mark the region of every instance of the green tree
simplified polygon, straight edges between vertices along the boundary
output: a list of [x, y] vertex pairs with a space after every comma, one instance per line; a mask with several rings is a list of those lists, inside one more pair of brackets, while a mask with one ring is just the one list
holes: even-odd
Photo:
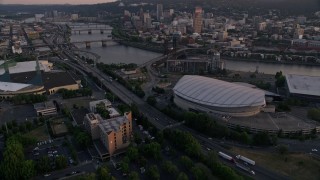
[[93, 173], [89, 173], [91, 174], [80, 175], [82, 176], [77, 176], [77, 178], [75, 179], [80, 180], [96, 180], [96, 175]]
[[278, 72], [276, 72], [275, 79], [277, 79], [282, 76], [283, 76], [282, 73], [282, 71]]
[[121, 171], [124, 173], [128, 173], [129, 171], [129, 166], [128, 162], [122, 161], [121, 164]]
[[188, 176], [183, 172], [180, 172], [180, 173], [177, 178], [177, 180], [189, 180]]
[[126, 152], [126, 154], [130, 160], [130, 161], [134, 161], [137, 160], [137, 159], [139, 155], [138, 149], [136, 147], [132, 147], [132, 146], [128, 148]]
[[270, 137], [268, 133], [266, 132], [260, 132], [256, 134], [253, 137], [253, 144], [256, 145], [270, 145], [271, 143]]
[[204, 180], [208, 179], [208, 175], [207, 177], [206, 172], [201, 166], [194, 166], [191, 170], [191, 171], [193, 175], [196, 180]]
[[32, 160], [29, 160], [25, 161], [25, 160], [22, 143], [20, 142], [21, 138], [20, 139], [18, 135], [14, 135], [7, 139], [6, 143], [6, 147], [4, 152], [3, 155], [3, 160], [0, 165], [0, 174], [2, 179], [9, 180], [14, 179], [12, 180], [19, 179], [28, 179], [32, 178], [35, 173], [34, 164]]
[[165, 131], [164, 132], [164, 136], [171, 141], [171, 143], [175, 145], [177, 148], [182, 150], [188, 154], [189, 155], [195, 157], [199, 157], [201, 153], [201, 147], [199, 143], [189, 132], [185, 132], [176, 130], [175, 131], [167, 130]]
[[247, 144], [251, 143], [250, 142], [250, 138], [248, 134], [244, 131], [240, 134], [240, 139], [242, 143]]
[[103, 166], [101, 167], [99, 167], [96, 172], [97, 178], [99, 180], [112, 180], [114, 179], [110, 174], [109, 176], [109, 171], [107, 167]]
[[140, 156], [138, 159], [138, 163], [141, 167], [145, 167], [147, 162], [147, 160], [144, 156]]
[[139, 179], [139, 174], [135, 171], [131, 171], [129, 175], [129, 179], [132, 180], [139, 180], [140, 178]]
[[50, 160], [48, 156], [42, 156], [38, 161], [36, 164], [36, 168], [39, 174], [40, 173], [46, 173], [50, 171], [51, 169], [50, 164]]
[[22, 163], [22, 167], [21, 171], [22, 179], [28, 180], [32, 178], [36, 173], [34, 172], [36, 172], [35, 169], [35, 165], [33, 161], [31, 160], [27, 160]]
[[149, 167], [146, 173], [147, 177], [152, 180], [160, 180], [160, 176], [158, 168], [156, 165], [153, 165]]
[[66, 168], [68, 164], [67, 159], [65, 156], [62, 155], [55, 158], [56, 169], [57, 168], [58, 169], [62, 169]]
[[91, 139], [89, 134], [85, 132], [78, 132], [77, 134], [76, 132], [75, 138], [78, 144], [83, 147], [88, 147], [89, 143], [90, 143]]
[[180, 159], [180, 163], [188, 170], [190, 170], [194, 165], [194, 163], [189, 157], [185, 156], [181, 156]]
[[102, 116], [100, 117], [103, 117], [105, 119], [109, 119], [110, 117], [109, 111], [107, 110], [104, 103], [102, 102], [96, 105], [96, 112]]
[[177, 176], [179, 172], [179, 171], [176, 165], [175, 165], [170, 161], [165, 161], [161, 164], [163, 165], [161, 166], [164, 171], [169, 174], [173, 177], [177, 177]]
[[22, 145], [18, 142], [15, 142], [13, 141], [9, 143], [7, 141], [6, 145], [6, 149], [4, 152], [3, 156], [3, 160], [0, 167], [1, 167], [1, 173], [3, 178], [9, 180], [13, 179], [16, 180], [20, 179], [22, 177], [21, 170], [23, 166], [24, 156], [23, 149]]
[[151, 142], [150, 144], [145, 145], [143, 150], [145, 155], [148, 157], [151, 157], [155, 159], [159, 159], [161, 155], [160, 152], [161, 154], [161, 147], [159, 143], [155, 142]]

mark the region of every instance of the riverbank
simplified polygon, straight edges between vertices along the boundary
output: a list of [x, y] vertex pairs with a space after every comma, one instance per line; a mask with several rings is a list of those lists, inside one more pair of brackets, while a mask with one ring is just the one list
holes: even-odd
[[311, 66], [319, 66], [320, 68], [320, 63], [301, 62], [300, 60], [300, 62], [294, 61], [281, 61], [269, 60], [257, 59], [241, 58], [236, 57], [238, 58], [225, 57], [223, 56], [220, 58], [223, 60], [237, 61], [252, 62], [262, 63], [275, 64], [279, 64], [294, 65]]
[[126, 46], [128, 46], [140, 49], [149, 51], [159, 53], [163, 53], [164, 51], [163, 47], [158, 47], [152, 46], [149, 44], [135, 42], [131, 42], [123, 40], [119, 40], [121, 41], [116, 41], [120, 44]]

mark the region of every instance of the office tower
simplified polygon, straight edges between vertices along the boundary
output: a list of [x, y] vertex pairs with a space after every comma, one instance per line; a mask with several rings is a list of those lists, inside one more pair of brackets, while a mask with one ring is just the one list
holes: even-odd
[[163, 5], [161, 4], [157, 4], [157, 20], [159, 21], [163, 15]]
[[194, 32], [197, 33], [201, 33], [202, 29], [202, 8], [200, 7], [196, 7], [195, 10], [193, 24]]

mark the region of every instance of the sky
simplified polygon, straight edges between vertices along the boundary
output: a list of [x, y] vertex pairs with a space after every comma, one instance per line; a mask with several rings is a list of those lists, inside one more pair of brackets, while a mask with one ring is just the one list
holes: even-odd
[[72, 4], [92, 4], [101, 3], [112, 2], [116, 0], [0, 0], [0, 4], [67, 4], [65, 3]]

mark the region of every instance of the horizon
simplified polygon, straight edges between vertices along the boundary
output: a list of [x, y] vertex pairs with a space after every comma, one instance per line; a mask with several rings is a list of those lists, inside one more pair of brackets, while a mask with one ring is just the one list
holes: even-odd
[[72, 5], [89, 4], [93, 4], [108, 3], [118, 1], [116, 0], [70, 0], [67, 2], [64, 0], [47, 1], [45, 0], [28, 0], [26, 3], [26, 0], [0, 0], [0, 4], [5, 5], [63, 5], [68, 4]]

